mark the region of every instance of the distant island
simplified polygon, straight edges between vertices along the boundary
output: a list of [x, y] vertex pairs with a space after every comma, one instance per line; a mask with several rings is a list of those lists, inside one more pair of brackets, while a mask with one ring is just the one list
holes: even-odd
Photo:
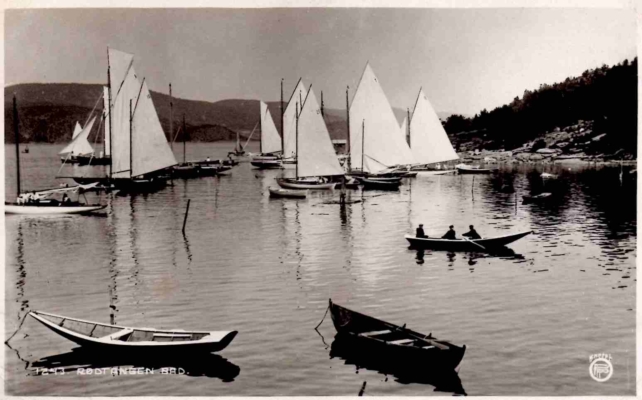
[[[483, 150], [539, 153], [543, 158], [547, 155], [600, 154], [623, 159], [632, 159], [637, 157], [637, 56], [632, 62], [627, 60], [611, 67], [606, 66], [586, 71], [579, 77], [569, 77], [563, 82], [542, 85], [536, 90], [525, 90], [522, 97], [515, 97], [511, 103], [489, 111], [483, 110], [472, 118], [458, 114], [438, 113], [449, 136], [458, 153]], [[70, 140], [76, 121], [84, 124], [93, 108], [102, 113], [102, 84], [40, 83], [11, 85], [5, 88], [5, 132], [11, 132], [13, 122], [12, 99], [14, 93], [18, 100], [22, 142], [62, 143]], [[211, 102], [173, 98], [174, 133], [185, 115], [187, 134], [185, 140], [207, 142], [235, 139], [237, 131], [243, 139], [247, 138], [259, 120], [259, 101], [234, 99]], [[346, 111], [338, 109], [324, 109], [324, 118], [332, 139], [345, 139], [347, 134]], [[170, 134], [170, 108], [168, 95], [151, 91], [152, 98], [168, 141], [182, 141], [183, 137]], [[279, 101], [267, 103], [277, 128], [280, 132]], [[89, 142], [101, 142], [100, 123], [96, 123]], [[397, 118], [400, 122], [406, 115], [406, 111], [394, 108]], [[13, 143], [14, 136], [5, 134], [5, 143]], [[260, 139], [260, 128], [256, 129], [253, 139]]]

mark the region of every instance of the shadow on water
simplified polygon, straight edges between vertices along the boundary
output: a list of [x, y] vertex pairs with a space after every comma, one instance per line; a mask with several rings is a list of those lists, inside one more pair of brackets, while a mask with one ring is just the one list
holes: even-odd
[[466, 395], [460, 378], [455, 370], [441, 370], [437, 367], [429, 367], [429, 363], [424, 364], [417, 360], [398, 359], [393, 352], [385, 353], [368, 351], [354, 343], [356, 342], [338, 333], [331, 345], [330, 358], [339, 358], [345, 361], [345, 365], [354, 365], [357, 371], [362, 368], [380, 373], [387, 377], [392, 375], [398, 383], [405, 384], [415, 383], [420, 384], [427, 384], [435, 387], [436, 392], [447, 392], [460, 395]]
[[69, 352], [45, 357], [33, 362], [29, 370], [32, 375], [42, 375], [45, 369], [53, 369], [64, 370], [64, 373], [81, 373], [91, 369], [93, 374], [97, 374], [98, 370], [102, 370], [104, 375], [135, 373], [134, 369], [142, 368], [148, 373], [161, 374], [165, 373], [169, 374], [174, 373], [194, 377], [202, 377], [217, 378], [224, 382], [232, 382], [240, 374], [240, 368], [226, 359], [216, 354], [209, 353], [199, 354], [171, 354], [167, 355], [155, 354], [148, 354], [144, 355], [120, 353], [99, 353], [95, 350], [80, 347], [76, 347]]
[[457, 252], [437, 251], [427, 250], [410, 246], [408, 249], [416, 251], [416, 255], [415, 259], [417, 264], [424, 264], [426, 253], [429, 255], [438, 254], [445, 255], [447, 262], [451, 264], [455, 262], [457, 258], [457, 254], [464, 254], [464, 258], [468, 258], [469, 265], [474, 265], [477, 259], [494, 258], [521, 260], [525, 259], [524, 255], [516, 253], [514, 250], [505, 246], [503, 247], [490, 249], [486, 252], [463, 252], [455, 253]]

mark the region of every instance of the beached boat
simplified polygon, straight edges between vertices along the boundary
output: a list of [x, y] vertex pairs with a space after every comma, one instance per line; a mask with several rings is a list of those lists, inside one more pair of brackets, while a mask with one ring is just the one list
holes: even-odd
[[399, 354], [408, 361], [419, 358], [423, 359], [426, 366], [431, 365], [447, 370], [454, 370], [458, 368], [464, 356], [466, 349], [465, 345], [460, 347], [434, 337], [430, 334], [426, 335], [409, 329], [405, 325], [399, 326], [345, 308], [334, 303], [330, 299], [329, 304], [331, 318], [338, 334], [350, 337], [360, 343], [371, 347], [372, 351], [395, 352]]
[[486, 169], [479, 166], [470, 165], [464, 164], [459, 164], [455, 166], [458, 173], [461, 174], [489, 174], [493, 171], [490, 169]]
[[65, 338], [82, 346], [104, 349], [108, 351], [148, 351], [159, 352], [172, 351], [185, 352], [189, 351], [208, 352], [217, 352], [228, 346], [237, 334], [237, 331], [202, 331], [164, 330], [149, 328], [137, 328], [120, 326], [89, 321], [37, 311], [32, 311], [28, 314], [51, 330]]
[[310, 86], [303, 104], [299, 109], [298, 100], [295, 104], [297, 112], [295, 120], [296, 148], [296, 165], [295, 178], [280, 178], [276, 181], [281, 187], [289, 189], [314, 190], [330, 190], [335, 188], [337, 182], [329, 182], [328, 177], [342, 177], [345, 173], [340, 164], [333, 146], [318, 103], [314, 92]]
[[421, 238], [411, 235], [404, 235], [412, 248], [421, 249], [443, 250], [448, 251], [481, 252], [490, 251], [499, 249], [524, 237], [533, 232], [527, 231], [514, 234], [473, 240], [469, 239], [452, 239], [433, 238], [429, 237], [425, 238]]
[[[78, 197], [82, 191], [86, 189], [90, 189], [98, 184], [92, 184], [84, 186], [66, 187], [21, 193], [20, 161], [19, 140], [19, 122], [16, 97], [14, 95], [13, 100], [13, 115], [16, 151], [17, 198], [16, 203], [5, 202], [4, 208], [6, 214], [31, 215], [49, 215], [72, 214], [85, 214], [105, 208], [105, 205], [95, 204], [84, 204], [79, 201], [72, 201], [67, 197], [67, 193], [78, 193]], [[63, 195], [62, 201], [50, 198], [55, 195]]]
[[307, 198], [308, 190], [295, 190], [269, 187], [268, 189], [271, 197], [278, 198]]
[[553, 193], [546, 192], [545, 193], [541, 193], [537, 195], [530, 196], [528, 195], [522, 196], [523, 200], [523, 204], [527, 204], [532, 203], [541, 202], [551, 198], [552, 194]]
[[282, 147], [281, 138], [277, 130], [269, 110], [267, 104], [262, 101], [260, 103], [260, 118], [261, 130], [260, 151], [260, 155], [253, 155], [250, 160], [251, 165], [260, 169], [267, 169], [282, 168], [281, 161], [281, 155]]

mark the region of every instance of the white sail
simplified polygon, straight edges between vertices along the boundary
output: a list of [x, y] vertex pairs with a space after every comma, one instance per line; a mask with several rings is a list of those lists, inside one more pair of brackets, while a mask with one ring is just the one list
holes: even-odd
[[76, 138], [78, 134], [82, 131], [82, 128], [78, 121], [77, 120], [72, 136], [72, 140]]
[[132, 102], [132, 109], [141, 89], [141, 86], [136, 76], [133, 66], [130, 65], [128, 72], [122, 83], [117, 84], [120, 88], [115, 96], [116, 91], [112, 88], [112, 125], [111, 129], [112, 133], [111, 143], [112, 151], [112, 177], [117, 178], [130, 178], [133, 158], [130, 158], [130, 99]]
[[283, 143], [284, 145], [283, 158], [287, 159], [296, 158], [296, 153], [296, 104], [298, 103], [300, 107], [307, 95], [307, 89], [300, 78], [295, 88], [286, 107], [283, 118]]
[[105, 127], [104, 134], [104, 152], [106, 156], [110, 156], [110, 138], [109, 127], [110, 129], [109, 120], [109, 116], [108, 112], [109, 108], [109, 92], [108, 94], [109, 89], [107, 87], [103, 87], [103, 109], [104, 129]]
[[303, 177], [343, 175], [346, 174], [340, 165], [321, 112], [319, 105], [312, 89], [311, 89], [307, 99], [300, 113], [298, 121], [298, 138], [297, 177]]
[[416, 162], [423, 164], [429, 164], [459, 159], [437, 115], [422, 89], [420, 89], [410, 123], [410, 147]]
[[402, 137], [405, 139], [403, 140], [407, 142], [408, 131], [407, 118], [407, 117], [404, 117], [404, 119], [402, 123], [400, 132]]
[[74, 138], [64, 149], [59, 152], [59, 154], [67, 154], [71, 153], [74, 155], [83, 155], [92, 154], [94, 151], [91, 145], [87, 139], [95, 121], [96, 117], [93, 117], [90, 121]]
[[161, 125], [146, 82], [143, 82], [139, 97], [134, 101], [132, 139], [133, 157], [132, 176], [137, 176], [160, 170], [177, 164], [175, 157], [168, 143]]
[[109, 72], [112, 102], [115, 100], [129, 70], [133, 63], [133, 54], [131, 54], [114, 49], [108, 48], [108, 54]]
[[261, 125], [261, 153], [271, 153], [281, 151], [281, 138], [276, 128], [266, 103], [260, 101]]
[[[411, 152], [403, 137], [399, 133], [399, 125], [390, 104], [371, 67], [367, 64], [363, 73], [354, 97], [350, 106], [350, 152], [352, 168], [362, 169], [362, 133], [366, 142], [363, 146], [365, 155], [377, 162], [387, 166], [403, 164], [411, 164], [415, 162]], [[361, 129], [364, 122], [365, 130]]]

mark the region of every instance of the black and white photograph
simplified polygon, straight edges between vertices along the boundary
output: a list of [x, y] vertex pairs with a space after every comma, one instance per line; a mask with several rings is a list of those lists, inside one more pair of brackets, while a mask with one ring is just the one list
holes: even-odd
[[134, 396], [228, 397], [583, 396], [637, 396], [638, 380], [636, 355], [638, 88], [639, 3], [624, 0], [587, 6], [571, 3], [530, 6], [515, 2], [335, 3], [265, 2], [189, 3], [171, 2], [69, 4], [60, 2], [6, 3], [3, 10], [4, 104], [4, 397], [111, 397]]

